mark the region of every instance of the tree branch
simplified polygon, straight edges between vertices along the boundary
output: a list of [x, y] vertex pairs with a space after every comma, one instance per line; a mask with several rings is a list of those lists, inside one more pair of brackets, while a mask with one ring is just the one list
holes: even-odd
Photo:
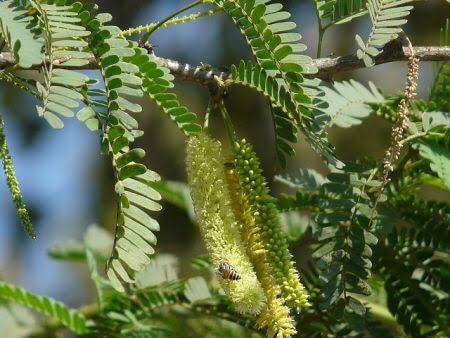
[[[161, 63], [169, 69], [173, 75], [182, 80], [190, 81], [198, 83], [208, 87], [216, 87], [215, 76], [225, 79], [229, 76], [228, 70], [211, 67], [207, 65], [194, 66], [177, 61], [161, 57], [157, 57]], [[364, 63], [353, 54], [334, 58], [322, 58], [314, 59], [313, 64], [320, 70], [314, 76], [322, 79], [326, 81], [330, 81], [334, 74], [341, 72], [364, 68]], [[410, 55], [410, 52], [407, 47], [403, 47], [400, 42], [396, 40], [388, 44], [383, 51], [375, 59], [375, 64], [383, 64], [398, 61], [407, 61]], [[450, 61], [450, 47], [435, 47], [414, 47], [414, 54], [422, 61]], [[5, 52], [0, 54], [0, 70], [10, 67], [14, 67], [19, 70], [11, 53]], [[98, 69], [95, 57], [91, 56], [87, 65], [80, 67], [72, 67], [69, 69]], [[41, 65], [35, 65], [32, 69], [40, 69]], [[55, 64], [54, 67], [64, 67]]]

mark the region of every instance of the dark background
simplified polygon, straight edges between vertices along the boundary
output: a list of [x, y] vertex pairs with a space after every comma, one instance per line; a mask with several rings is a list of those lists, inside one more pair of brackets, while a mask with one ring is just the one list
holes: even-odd
[[[28, 288], [37, 293], [50, 295], [73, 306], [78, 306], [92, 300], [92, 288], [85, 265], [58, 262], [49, 258], [46, 253], [48, 246], [57, 241], [81, 237], [88, 224], [97, 223], [112, 230], [116, 213], [111, 169], [108, 160], [99, 154], [99, 135], [88, 130], [76, 119], [65, 120], [65, 128], [59, 131], [53, 130], [36, 115], [34, 98], [8, 85], [0, 84], [0, 113], [5, 119], [7, 137], [25, 199], [32, 213], [34, 224], [39, 235], [37, 241], [31, 241], [22, 230], [8, 193], [3, 173], [0, 173], [0, 277]], [[203, 62], [217, 66], [232, 64], [252, 57], [239, 32], [225, 15], [220, 14], [190, 23], [160, 29], [151, 39], [157, 54], [193, 64]], [[147, 165], [167, 179], [185, 180], [184, 161], [184, 136], [167, 117], [147, 100], [142, 100], [144, 110], [138, 117], [146, 135], [138, 140], [138, 145], [147, 151]], [[227, 101], [234, 123], [241, 134], [255, 144], [256, 151], [261, 158], [266, 175], [270, 182], [276, 170], [272, 126], [268, 109], [261, 97], [249, 90], [233, 89]], [[345, 160], [352, 160], [362, 156], [381, 158], [389, 142], [390, 124], [372, 116], [359, 126], [348, 129], [330, 129], [330, 139], [337, 149], [338, 156]], [[194, 255], [204, 252], [196, 230], [182, 210], [164, 203], [164, 210], [157, 216], [162, 226], [158, 238], [158, 252], [177, 254], [186, 261]], [[187, 1], [110, 1], [98, 1], [101, 10], [112, 14], [116, 25], [125, 28], [157, 21], [189, 2]], [[444, 1], [422, 1], [416, 3], [405, 30], [415, 45], [438, 45], [439, 30], [444, 24], [450, 5]], [[369, 79], [388, 93], [396, 93], [402, 89], [406, 71], [405, 63], [391, 63], [373, 68], [340, 74], [336, 80], [353, 78], [366, 84]], [[343, 55], [356, 51], [354, 36], [357, 32], [365, 38], [370, 28], [369, 18], [365, 16], [345, 25], [332, 28], [326, 33], [322, 55]], [[311, 1], [282, 1], [290, 11], [308, 49], [307, 54], [315, 57], [317, 41], [317, 24]], [[203, 117], [209, 93], [198, 85], [177, 81], [175, 90], [181, 102]], [[296, 148], [298, 157], [289, 161], [287, 172], [294, 172], [299, 167], [314, 168], [326, 173], [326, 167], [301, 138]], [[433, 63], [421, 63], [420, 70], [419, 97], [427, 98], [433, 74]], [[213, 130], [219, 135], [224, 135], [219, 119], [213, 119]], [[446, 198], [438, 190], [427, 190], [427, 197]], [[275, 192], [279, 191], [278, 185], [271, 185]]]

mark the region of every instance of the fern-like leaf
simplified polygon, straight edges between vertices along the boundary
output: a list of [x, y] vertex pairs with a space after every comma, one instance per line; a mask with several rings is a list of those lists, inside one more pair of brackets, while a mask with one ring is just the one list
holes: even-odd
[[[448, 93], [450, 92], [450, 62], [442, 62], [437, 64], [435, 75], [432, 87], [429, 96], [429, 100], [435, 102], [437, 106], [437, 110], [441, 110], [443, 111], [450, 112], [450, 101]], [[441, 46], [448, 46], [450, 42], [450, 19], [447, 19], [445, 25], [441, 30], [440, 43]]]
[[8, 83], [27, 92], [35, 97], [35, 98], [40, 99], [40, 96], [32, 87], [34, 84], [32, 80], [28, 80], [21, 78], [12, 72], [7, 70], [3, 70], [1, 71], [0, 72], [0, 81], [7, 83]]
[[418, 200], [416, 196], [405, 196], [407, 197], [394, 198], [390, 201], [396, 209], [400, 218], [393, 222], [394, 228], [383, 241], [379, 242], [374, 252], [375, 269], [386, 277], [385, 286], [387, 293], [388, 308], [405, 330], [414, 337], [442, 337], [448, 335], [450, 302], [449, 293], [450, 279], [448, 275], [449, 264], [439, 257], [449, 254], [450, 232], [448, 227], [450, 212], [447, 204]]
[[449, 142], [438, 142], [431, 140], [421, 140], [413, 145], [419, 150], [421, 157], [429, 161], [431, 170], [435, 172], [442, 180], [447, 187], [450, 188], [450, 153]]
[[65, 305], [51, 298], [34, 294], [24, 289], [4, 282], [0, 282], [0, 298], [21, 304], [47, 315], [57, 320], [70, 329], [75, 332], [81, 334], [88, 332], [86, 319], [83, 314], [75, 310], [67, 308]]
[[[304, 44], [300, 43], [301, 35], [291, 31], [296, 27], [295, 23], [288, 21], [290, 14], [282, 10], [283, 5], [264, 0], [213, 0], [215, 4], [230, 16], [245, 38], [259, 66], [266, 71], [268, 75], [276, 78], [280, 88], [284, 87], [286, 92], [290, 92], [295, 106], [295, 113], [293, 117], [288, 117], [292, 121], [280, 129], [284, 135], [277, 140], [277, 151], [283, 167], [285, 163], [285, 155], [292, 156], [296, 153], [291, 146], [283, 140], [287, 136], [294, 142], [294, 132], [291, 126], [296, 125], [300, 127], [315, 151], [327, 158], [331, 162], [336, 163], [332, 149], [326, 139], [326, 133], [316, 128], [316, 124], [311, 110], [313, 106], [311, 98], [306, 94], [308, 90], [304, 84], [302, 73], [311, 74], [317, 72], [317, 68], [313, 66], [311, 57], [299, 54], [307, 49]], [[273, 109], [273, 121], [280, 121], [280, 117], [287, 118], [275, 105]], [[276, 126], [276, 134], [280, 131]]]
[[300, 214], [296, 211], [287, 211], [289, 212], [280, 213], [280, 223], [284, 232], [287, 234], [287, 238], [290, 242], [294, 242], [299, 240], [303, 234], [304, 235], [307, 230], [310, 223], [310, 219], [308, 216]]
[[43, 44], [43, 40], [38, 33], [38, 26], [31, 16], [17, 4], [19, 1], [10, 0], [5, 1], [0, 1], [0, 31], [5, 39], [9, 48], [14, 54], [15, 59], [18, 65], [24, 68], [29, 68], [33, 65], [41, 64], [44, 56], [42, 52], [44, 46]]
[[281, 211], [301, 210], [314, 211], [318, 211], [319, 209], [318, 205], [320, 199], [318, 194], [314, 194], [304, 193], [297, 191], [294, 196], [286, 194], [280, 194], [277, 201], [277, 209]]
[[85, 18], [84, 24], [91, 29], [92, 35], [89, 43], [100, 66], [105, 85], [106, 95], [105, 100], [108, 110], [108, 114], [104, 120], [102, 147], [104, 152], [111, 156], [116, 179], [115, 190], [119, 197], [118, 206], [118, 216], [112, 255], [107, 264], [107, 274], [114, 288], [120, 291], [124, 291], [123, 283], [134, 283], [133, 271], [141, 271], [150, 261], [149, 256], [154, 253], [153, 247], [156, 243], [155, 231], [159, 231], [159, 223], [149, 215], [146, 211], [159, 211], [162, 207], [156, 202], [162, 198], [157, 191], [150, 187], [149, 183], [160, 180], [159, 175], [147, 169], [145, 165], [138, 162], [146, 155], [143, 149], [131, 147], [130, 143], [142, 134], [135, 119], [128, 113], [136, 113], [142, 110], [140, 105], [129, 101], [127, 97], [139, 97], [143, 95], [141, 88], [142, 81], [139, 75], [139, 68], [128, 60], [136, 56], [135, 43], [130, 42], [120, 36], [120, 31], [118, 27], [106, 25], [111, 19], [110, 14], [99, 14], [94, 18]]
[[197, 116], [179, 103], [176, 94], [168, 92], [169, 88], [173, 87], [173, 77], [168, 69], [162, 65], [153, 55], [149, 55], [145, 49], [141, 48], [135, 48], [135, 55], [129, 61], [139, 68], [139, 76], [143, 79], [142, 86], [143, 91], [171, 118], [186, 135], [194, 134], [200, 132], [202, 128], [199, 124], [195, 123]]
[[446, 62], [439, 65], [435, 77], [432, 90], [430, 94], [430, 101], [436, 102], [437, 109], [445, 111], [450, 111], [450, 101], [448, 93], [450, 92], [450, 63]]
[[37, 88], [40, 94], [43, 105], [37, 107], [38, 114], [46, 119], [49, 124], [54, 128], [61, 128], [65, 125], [59, 116], [70, 117], [74, 116], [72, 109], [79, 107], [79, 102], [83, 97], [76, 89], [85, 86], [90, 77], [75, 71], [67, 69], [56, 69], [54, 65], [62, 65], [66, 67], [82, 66], [89, 63], [88, 59], [89, 53], [82, 50], [88, 45], [83, 39], [90, 34], [81, 24], [81, 19], [78, 12], [83, 7], [79, 4], [68, 6], [53, 4], [42, 4], [36, 1], [31, 1], [31, 4], [38, 12], [44, 34], [45, 46], [45, 53], [48, 59], [48, 65], [45, 61], [43, 69], [45, 84], [37, 83]]
[[381, 51], [385, 44], [392, 40], [396, 39], [401, 30], [400, 26], [407, 22], [406, 18], [410, 13], [413, 6], [406, 6], [411, 0], [367, 0], [367, 6], [372, 24], [372, 28], [368, 40], [364, 43], [361, 37], [357, 34], [355, 38], [359, 48], [357, 51], [358, 58], [363, 60], [367, 68], [375, 63], [374, 62], [373, 58], [377, 56]]
[[326, 125], [330, 127], [334, 125], [345, 128], [361, 124], [362, 120], [370, 115], [372, 111], [370, 104], [383, 104], [386, 100], [371, 81], [368, 89], [361, 84], [351, 79], [350, 81], [334, 82], [333, 89], [326, 87], [320, 87], [324, 93], [322, 100], [328, 104], [327, 108], [320, 110], [325, 114], [328, 121]]
[[277, 146], [278, 158], [283, 159], [285, 154], [296, 154], [290, 144], [297, 142], [297, 137], [298, 129], [296, 124], [295, 115], [296, 108], [291, 94], [287, 91], [284, 86], [280, 86], [276, 78], [270, 75], [258, 65], [254, 65], [250, 62], [241, 61], [239, 66], [232, 65], [231, 72], [231, 76], [226, 83], [238, 84], [252, 88], [256, 90], [271, 100], [273, 108], [273, 119], [275, 127], [275, 141]]
[[321, 25], [324, 30], [336, 24], [341, 24], [349, 22], [353, 20], [366, 14], [367, 10], [364, 6], [365, 0], [315, 0], [314, 3], [318, 16], [321, 21]]
[[162, 181], [151, 183], [151, 186], [161, 194], [163, 200], [176, 206], [180, 208], [185, 211], [191, 220], [194, 220], [195, 216], [193, 204], [192, 199], [190, 195], [190, 190], [187, 184], [183, 182], [178, 181], [162, 180]]
[[344, 314], [345, 319], [350, 322], [358, 323], [364, 318], [366, 311], [364, 305], [351, 294], [369, 295], [371, 291], [370, 287], [365, 280], [370, 276], [372, 248], [378, 241], [369, 227], [369, 220], [371, 216], [370, 198], [367, 191], [370, 186], [379, 186], [380, 182], [367, 179], [363, 175], [352, 172], [349, 168], [347, 173], [330, 173], [327, 178], [330, 182], [323, 185], [325, 195], [320, 204], [321, 211], [315, 217], [318, 227], [316, 235], [320, 244], [313, 255], [318, 259], [317, 265], [321, 272], [318, 282], [321, 286], [320, 305], [323, 310], [331, 307]]
[[304, 169], [300, 168], [296, 177], [292, 177], [289, 175], [279, 175], [275, 176], [274, 180], [279, 182], [291, 188], [294, 188], [298, 190], [315, 190], [319, 189], [323, 184], [327, 182], [326, 178], [320, 173], [313, 169]]

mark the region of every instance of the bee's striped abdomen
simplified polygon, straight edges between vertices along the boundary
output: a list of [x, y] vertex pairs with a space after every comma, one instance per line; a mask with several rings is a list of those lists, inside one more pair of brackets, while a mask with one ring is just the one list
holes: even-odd
[[221, 275], [223, 279], [230, 280], [234, 280], [232, 281], [238, 280], [241, 278], [239, 274], [232, 266], [227, 263], [223, 262], [222, 261], [219, 265], [218, 270]]

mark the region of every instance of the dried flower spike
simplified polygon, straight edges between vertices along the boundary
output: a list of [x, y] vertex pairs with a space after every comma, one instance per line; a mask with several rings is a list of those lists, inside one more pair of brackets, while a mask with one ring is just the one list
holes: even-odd
[[419, 68], [418, 64], [419, 60], [415, 55], [411, 42], [406, 37], [410, 54], [408, 62], [407, 82], [403, 92], [403, 97], [398, 106], [397, 118], [392, 128], [391, 135], [391, 144], [387, 150], [383, 162], [383, 170], [381, 178], [382, 184], [379, 191], [379, 197], [383, 191], [384, 187], [390, 182], [389, 175], [393, 170], [394, 163], [398, 160], [403, 145], [401, 141], [404, 137], [404, 130], [406, 129], [408, 120], [409, 104], [411, 100], [415, 97], [416, 93], [418, 73]]

